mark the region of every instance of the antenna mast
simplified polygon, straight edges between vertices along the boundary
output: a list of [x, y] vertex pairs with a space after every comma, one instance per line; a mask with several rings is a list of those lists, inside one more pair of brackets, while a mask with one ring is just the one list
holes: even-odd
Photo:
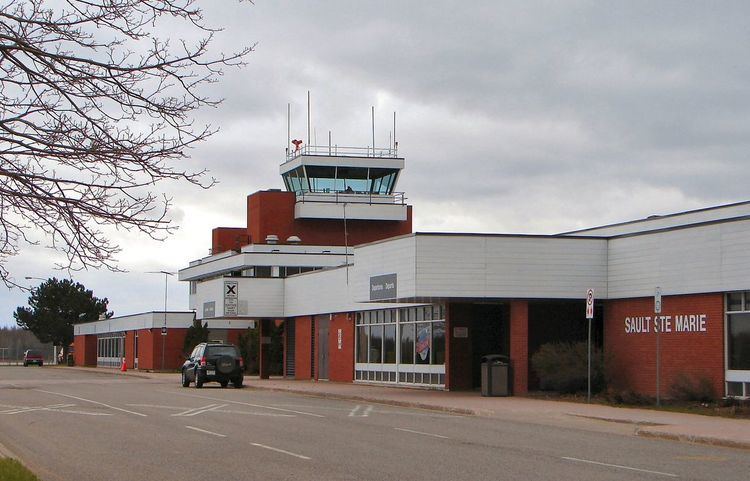
[[307, 96], [307, 144], [309, 147], [310, 143], [310, 92], [308, 89]]
[[375, 129], [374, 110], [374, 106], [372, 106], [372, 148], [373, 158], [375, 155]]

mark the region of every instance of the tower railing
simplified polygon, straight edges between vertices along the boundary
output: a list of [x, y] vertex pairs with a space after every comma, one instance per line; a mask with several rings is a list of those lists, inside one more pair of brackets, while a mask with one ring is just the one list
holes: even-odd
[[382, 194], [370, 192], [366, 192], [354, 191], [350, 192], [344, 191], [334, 191], [327, 189], [317, 190], [301, 190], [295, 191], [297, 202], [334, 203], [382, 204], [390, 204], [405, 205], [406, 198], [404, 192], [393, 192], [389, 194]]
[[384, 158], [398, 158], [398, 153], [397, 148], [351, 147], [347, 147], [335, 145], [317, 146], [311, 145], [307, 145], [295, 150], [287, 150], [286, 161], [292, 160], [300, 156], [308, 155], [313, 156], [340, 156], [361, 157]]

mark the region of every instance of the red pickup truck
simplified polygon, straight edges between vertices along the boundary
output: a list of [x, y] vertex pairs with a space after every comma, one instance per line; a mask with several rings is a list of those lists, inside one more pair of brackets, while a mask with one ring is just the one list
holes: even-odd
[[44, 362], [42, 353], [40, 351], [32, 349], [25, 351], [23, 361], [24, 368], [30, 364], [36, 364], [42, 367]]

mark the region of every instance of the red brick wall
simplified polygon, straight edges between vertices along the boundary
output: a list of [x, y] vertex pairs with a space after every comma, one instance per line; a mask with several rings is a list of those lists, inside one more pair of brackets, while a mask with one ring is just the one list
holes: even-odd
[[[354, 378], [354, 315], [349, 313], [339, 313], [334, 315], [330, 323], [329, 334], [329, 381], [352, 382]], [[340, 350], [338, 347], [338, 331], [340, 328], [342, 332], [342, 345]]]
[[[138, 331], [139, 339], [139, 369], [149, 370], [153, 369], [154, 351], [154, 332], [150, 329], [143, 329]], [[155, 335], [159, 335], [158, 329]]]
[[[456, 304], [452, 303], [447, 305], [447, 319], [446, 336], [448, 336], [448, 341], [446, 344], [446, 356], [448, 360], [446, 367], [446, 389], [451, 390], [472, 390], [472, 337], [471, 320], [470, 316], [465, 315], [461, 315], [461, 310], [467, 308], [468, 304]], [[469, 327], [469, 337], [465, 338], [453, 338], [453, 327]]]
[[311, 334], [312, 325], [310, 316], [300, 316], [295, 319], [295, 379], [311, 379], [312, 375], [311, 356]]
[[528, 389], [529, 358], [528, 347], [528, 301], [511, 301], [510, 306], [510, 352], [513, 382], [513, 394], [520, 395], [527, 393]]
[[96, 366], [97, 343], [97, 339], [96, 335], [80, 335], [74, 337], [74, 358], [76, 366]]
[[[250, 237], [255, 243], [265, 243], [266, 236], [270, 234], [277, 235], [280, 243], [284, 243], [289, 236], [295, 235], [301, 238], [303, 245], [345, 245], [343, 220], [330, 220], [294, 219], [294, 210], [296, 198], [295, 193], [283, 191], [259, 191], [247, 197], [247, 230]], [[356, 245], [410, 233], [412, 232], [412, 213], [411, 206], [407, 207], [407, 220], [399, 221], [347, 220], [348, 245]]]
[[125, 358], [126, 364], [128, 369], [134, 369], [134, 355], [135, 331], [126, 331], [125, 336]]
[[[710, 379], [717, 395], [724, 395], [724, 298], [722, 293], [662, 297], [662, 316], [671, 316], [671, 332], [660, 333], [661, 353], [661, 369], [660, 390], [663, 397], [669, 397], [670, 388], [678, 375], [684, 374], [694, 379], [704, 377]], [[653, 397], [656, 393], [656, 337], [654, 331], [653, 319], [654, 299], [644, 298], [607, 301], [605, 307], [604, 348], [612, 363], [612, 372], [617, 374], [612, 381], [614, 389], [630, 389]], [[675, 316], [702, 314], [707, 316], [705, 322], [706, 332], [676, 332]], [[625, 318], [649, 317], [649, 333], [626, 333]]]
[[212, 230], [212, 254], [216, 254], [230, 250], [238, 250], [243, 246], [250, 244], [250, 238], [248, 234], [247, 228], [240, 228], [218, 227]]

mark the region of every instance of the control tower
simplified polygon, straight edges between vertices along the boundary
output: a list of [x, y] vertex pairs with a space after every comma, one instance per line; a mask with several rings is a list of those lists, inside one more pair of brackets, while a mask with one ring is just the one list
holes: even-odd
[[404, 158], [398, 156], [397, 148], [366, 148], [330, 146], [302, 146], [296, 141], [297, 149], [287, 153], [286, 159], [279, 168], [287, 191], [295, 194], [294, 219], [341, 219], [381, 221], [406, 221], [408, 213], [404, 193], [396, 191], [397, 182], [404, 167]]

